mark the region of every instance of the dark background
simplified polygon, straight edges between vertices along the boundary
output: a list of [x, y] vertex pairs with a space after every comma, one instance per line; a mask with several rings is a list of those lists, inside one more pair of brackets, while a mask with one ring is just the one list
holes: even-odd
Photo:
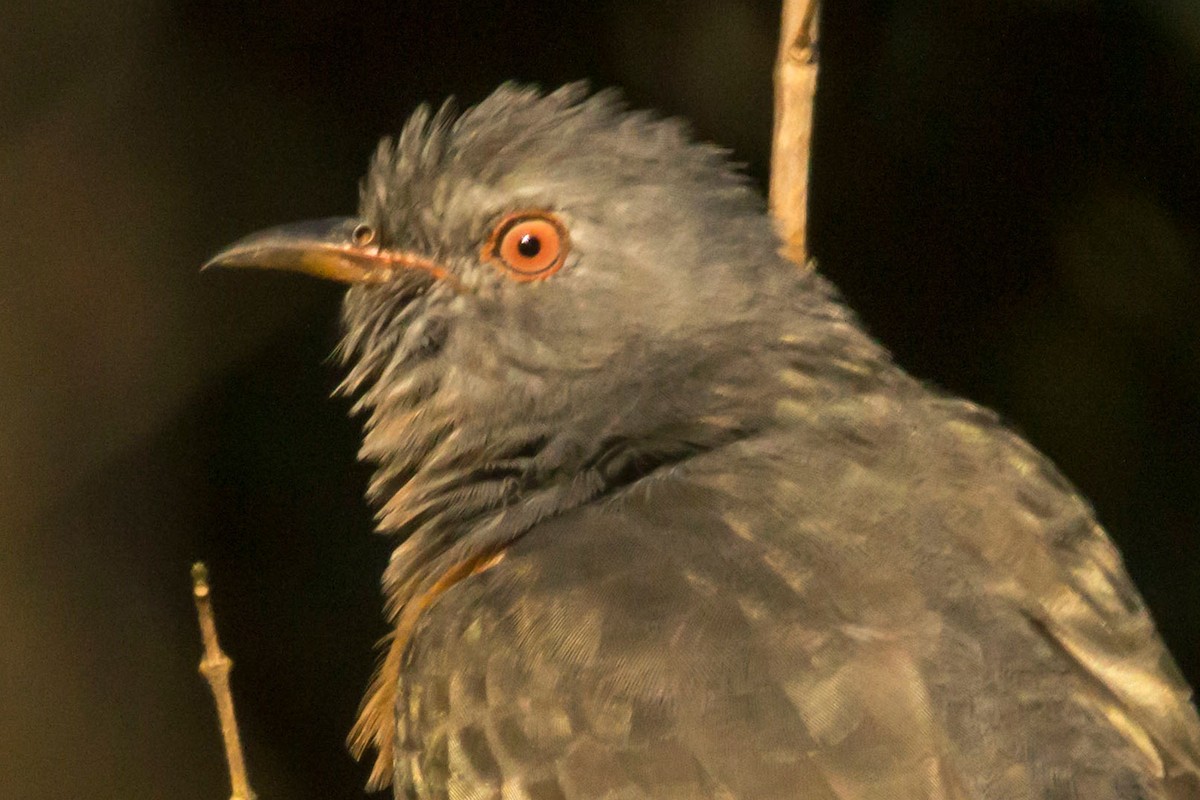
[[[777, 2], [741, 0], [460, 3], [416, 2], [202, 4], [196, 1], [7, 0], [0, 9], [0, 615], [0, 795], [13, 798], [227, 798], [228, 790], [210, 698], [194, 667], [199, 654], [187, 569], [194, 558], [211, 562], [223, 643], [238, 663], [233, 675], [253, 781], [262, 798], [355, 798], [366, 773], [342, 748], [373, 661], [371, 642], [383, 632], [376, 586], [388, 545], [372, 536], [346, 401], [326, 399], [339, 376], [326, 359], [334, 344], [338, 289], [287, 275], [198, 275], [197, 264], [226, 242], [265, 224], [352, 211], [358, 177], [378, 136], [395, 131], [416, 103], [455, 94], [470, 103], [510, 77], [551, 87], [576, 78], [623, 86], [632, 102], [691, 118], [700, 137], [728, 145], [761, 185], [768, 159]], [[872, 5], [831, 1], [825, 15], [810, 232], [821, 266], [903, 364], [922, 377], [999, 409], [1063, 467], [1098, 507], [1187, 675], [1200, 681], [1200, 428], [1200, 274], [1200, 8], [1190, 0], [998, 0], [990, 3], [903, 0]]]

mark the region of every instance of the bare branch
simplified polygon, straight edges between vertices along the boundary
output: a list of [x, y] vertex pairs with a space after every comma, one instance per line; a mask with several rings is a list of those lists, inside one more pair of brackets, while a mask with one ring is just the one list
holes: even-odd
[[800, 265], [807, 266], [809, 254], [807, 250], [807, 204], [814, 100], [818, 71], [816, 44], [818, 0], [784, 0], [780, 40], [775, 69], [775, 113], [772, 148], [770, 191], [770, 206], [783, 242], [783, 254]]
[[256, 797], [249, 784], [239, 735], [237, 727], [229, 681], [229, 675], [233, 662], [220, 648], [212, 609], [207, 568], [201, 561], [192, 566], [193, 594], [197, 610], [204, 650], [198, 669], [208, 682], [216, 705], [229, 770], [232, 794], [230, 800], [252, 800]]

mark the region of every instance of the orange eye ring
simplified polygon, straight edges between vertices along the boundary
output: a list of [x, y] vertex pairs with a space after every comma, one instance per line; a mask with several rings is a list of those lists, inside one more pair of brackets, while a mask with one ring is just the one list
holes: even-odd
[[567, 229], [555, 215], [544, 211], [526, 211], [507, 215], [496, 226], [483, 249], [483, 260], [496, 264], [503, 269], [509, 278], [522, 282], [546, 279], [559, 270], [565, 261], [569, 250]]

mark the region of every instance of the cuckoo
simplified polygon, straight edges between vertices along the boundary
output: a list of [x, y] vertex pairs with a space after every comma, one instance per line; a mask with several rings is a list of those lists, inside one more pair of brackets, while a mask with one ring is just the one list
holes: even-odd
[[931, 388], [898, 367], [819, 274], [785, 261], [762, 199], [717, 147], [693, 142], [682, 123], [627, 109], [616, 95], [569, 86], [549, 94], [508, 84], [471, 109], [417, 110], [397, 138], [382, 141], [363, 181], [357, 215], [277, 228], [250, 236], [218, 254], [212, 265], [287, 269], [344, 282], [343, 385], [365, 427], [360, 457], [375, 466], [367, 491], [380, 531], [398, 542], [382, 577], [390, 636], [350, 745], [377, 754], [370, 787], [391, 786], [397, 798], [521, 798], [529, 800], [907, 800], [912, 799], [1181, 800], [1200, 797], [1200, 724], [1188, 688], [1092, 508], [1048, 460], [985, 409]]

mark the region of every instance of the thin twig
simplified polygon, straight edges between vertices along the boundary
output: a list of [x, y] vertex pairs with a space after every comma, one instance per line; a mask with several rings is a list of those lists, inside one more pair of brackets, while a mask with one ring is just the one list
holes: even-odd
[[229, 675], [233, 662], [220, 648], [212, 609], [207, 567], [200, 561], [192, 565], [193, 594], [197, 610], [204, 649], [204, 654], [199, 665], [199, 670], [209, 684], [217, 709], [231, 782], [231, 800], [252, 800], [256, 797], [249, 784], [230, 690]]
[[783, 254], [800, 265], [808, 266], [807, 233], [807, 208], [814, 98], [818, 74], [817, 43], [817, 12], [820, 0], [784, 0], [780, 40], [775, 69], [775, 113], [772, 148], [770, 192], [770, 206], [783, 242]]

